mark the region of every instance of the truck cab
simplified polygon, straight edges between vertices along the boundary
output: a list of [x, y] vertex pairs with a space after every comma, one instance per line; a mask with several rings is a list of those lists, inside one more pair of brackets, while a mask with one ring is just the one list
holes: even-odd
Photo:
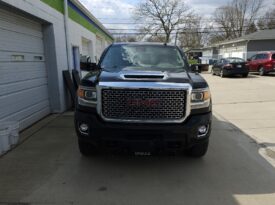
[[116, 148], [120, 149], [131, 148], [140, 151], [144, 151], [160, 149], [178, 150], [195, 157], [200, 157], [206, 154], [211, 131], [212, 109], [211, 94], [207, 83], [197, 72], [193, 72], [189, 66], [184, 53], [181, 49], [173, 45], [149, 43], [116, 43], [109, 46], [104, 52], [98, 64], [93, 66], [89, 72], [82, 80], [79, 87], [75, 113], [75, 128], [78, 138], [80, 152], [84, 155], [89, 155], [97, 153], [102, 149], [109, 148]]

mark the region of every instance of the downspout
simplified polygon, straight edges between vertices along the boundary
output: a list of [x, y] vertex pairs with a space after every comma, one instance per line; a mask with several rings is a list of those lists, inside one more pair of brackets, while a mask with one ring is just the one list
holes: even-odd
[[65, 33], [66, 45], [67, 59], [68, 69], [69, 71], [72, 70], [71, 61], [71, 55], [72, 57], [71, 52], [72, 54], [71, 49], [70, 43], [69, 28], [69, 24], [68, 7], [68, 0], [64, 0], [64, 23]]

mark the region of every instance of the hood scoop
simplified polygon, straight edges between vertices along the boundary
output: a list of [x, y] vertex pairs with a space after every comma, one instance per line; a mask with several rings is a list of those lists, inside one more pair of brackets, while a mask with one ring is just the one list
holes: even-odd
[[121, 73], [121, 77], [124, 79], [133, 80], [141, 80], [145, 79], [150, 80], [162, 80], [167, 78], [167, 73], [163, 72], [128, 72], [124, 73]]

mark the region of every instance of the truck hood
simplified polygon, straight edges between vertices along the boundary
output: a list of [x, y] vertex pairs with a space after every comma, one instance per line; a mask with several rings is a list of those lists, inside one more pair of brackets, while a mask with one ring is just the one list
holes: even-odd
[[189, 73], [185, 71], [181, 72], [171, 72], [149, 71], [132, 71], [124, 70], [120, 72], [115, 72], [99, 71], [91, 72], [84, 77], [81, 82], [81, 85], [86, 86], [91, 86], [95, 87], [99, 82], [159, 82], [166, 83], [164, 82], [171, 83], [187, 83], [191, 84], [194, 88], [205, 87], [208, 85], [205, 81], [200, 75], [192, 73]]
[[186, 72], [174, 73], [167, 72], [153, 71], [123, 71], [115, 73], [114, 72], [110, 72], [102, 71], [99, 76], [100, 83], [101, 82], [133, 82], [131, 81], [138, 82], [163, 82], [184, 83], [190, 83], [190, 79], [187, 73]]

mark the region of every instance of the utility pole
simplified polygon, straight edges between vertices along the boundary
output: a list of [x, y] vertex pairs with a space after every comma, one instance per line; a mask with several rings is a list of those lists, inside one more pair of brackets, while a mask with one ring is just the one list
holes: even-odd
[[175, 46], [177, 46], [178, 34], [178, 29], [176, 32], [175, 42]]

